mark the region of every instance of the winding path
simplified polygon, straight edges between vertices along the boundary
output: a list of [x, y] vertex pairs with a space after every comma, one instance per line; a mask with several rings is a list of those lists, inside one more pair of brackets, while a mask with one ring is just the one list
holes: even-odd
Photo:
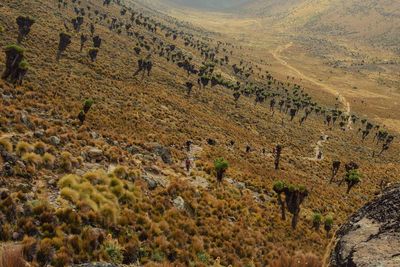
[[[333, 95], [335, 95], [345, 108], [345, 113], [350, 116], [351, 108], [350, 104], [347, 100], [341, 93], [332, 87], [325, 84], [313, 78], [308, 76], [303, 73], [298, 69], [295, 67], [291, 65], [281, 57], [281, 53], [285, 50], [291, 47], [294, 44], [291, 42], [285, 45], [279, 46], [278, 46], [275, 50], [270, 52], [272, 55], [279, 63], [293, 71], [300, 77], [305, 80], [307, 80], [312, 83], [318, 86], [322, 89], [332, 94]], [[347, 128], [351, 128], [351, 118], [349, 118]]]

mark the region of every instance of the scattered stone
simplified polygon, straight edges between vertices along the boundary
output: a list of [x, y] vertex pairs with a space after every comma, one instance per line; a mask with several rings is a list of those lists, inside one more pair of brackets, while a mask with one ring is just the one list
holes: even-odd
[[246, 187], [245, 183], [236, 181], [230, 178], [226, 178], [226, 181], [231, 184], [235, 186], [237, 189], [242, 190], [246, 189]]
[[97, 148], [93, 147], [91, 148], [89, 148], [88, 152], [87, 150], [87, 155], [90, 159], [95, 160], [99, 160], [101, 159], [103, 155], [103, 151]]
[[30, 120], [25, 112], [22, 112], [21, 115], [21, 121], [24, 125], [30, 129], [34, 129], [34, 125]]
[[44, 130], [43, 129], [39, 129], [34, 132], [34, 137], [39, 138], [39, 139], [43, 137], [44, 135]]
[[161, 170], [158, 167], [154, 166], [145, 166], [144, 169], [147, 172], [154, 174], [159, 175], [161, 174]]
[[61, 142], [60, 138], [56, 136], [51, 136], [49, 139], [50, 143], [55, 146], [58, 146]]
[[53, 186], [55, 186], [57, 182], [56, 181], [56, 180], [52, 178], [53, 179], [48, 180], [48, 185]]
[[173, 204], [176, 208], [181, 210], [185, 210], [185, 203], [184, 199], [180, 196], [176, 197], [173, 201]]
[[169, 183], [169, 181], [166, 177], [153, 175], [147, 174], [143, 175], [142, 174], [142, 179], [147, 183], [150, 190], [154, 190], [157, 186], [161, 186], [165, 188], [168, 187]]
[[99, 136], [96, 132], [92, 131], [93, 132], [90, 132], [91, 137], [94, 139], [98, 139], [99, 137]]
[[139, 147], [132, 145], [131, 145], [127, 147], [126, 150], [128, 152], [133, 155], [138, 154], [139, 154], [141, 150], [140, 149]]
[[172, 158], [171, 154], [170, 149], [165, 147], [158, 144], [156, 144], [152, 147], [151, 152], [161, 157], [162, 161], [167, 164], [171, 164], [172, 162]]
[[153, 179], [151, 177], [147, 176], [143, 175], [145, 176], [142, 176], [142, 179], [147, 183], [148, 187], [150, 190], [154, 190], [157, 186], [157, 182]]

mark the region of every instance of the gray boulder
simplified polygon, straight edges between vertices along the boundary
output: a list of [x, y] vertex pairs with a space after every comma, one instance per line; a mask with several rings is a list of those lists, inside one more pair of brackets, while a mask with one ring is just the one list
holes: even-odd
[[363, 207], [353, 215], [350, 218], [337, 232], [334, 247], [331, 253], [328, 265], [337, 267], [346, 266], [358, 267], [377, 266], [400, 266], [400, 184], [386, 191], [376, 199]]
[[50, 143], [55, 146], [59, 145], [61, 142], [60, 138], [56, 136], [51, 136], [49, 139]]

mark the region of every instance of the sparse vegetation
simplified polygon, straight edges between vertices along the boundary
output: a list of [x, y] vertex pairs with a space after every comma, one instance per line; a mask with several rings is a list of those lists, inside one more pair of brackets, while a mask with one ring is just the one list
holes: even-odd
[[216, 174], [216, 176], [218, 184], [222, 183], [222, 180], [229, 166], [228, 162], [223, 158], [219, 158], [214, 161], [214, 166]]
[[1, 78], [8, 81], [16, 85], [22, 85], [22, 81], [27, 72], [29, 66], [27, 62], [24, 58], [24, 49], [17, 45], [9, 45], [4, 48], [6, 56], [5, 70]]
[[347, 184], [347, 194], [349, 194], [350, 190], [356, 185], [361, 182], [361, 175], [357, 169], [353, 169], [355, 170], [350, 170], [350, 171], [346, 173], [345, 180]]
[[16, 20], [16, 22], [18, 26], [18, 37], [17, 42], [20, 43], [22, 42], [23, 38], [25, 38], [30, 32], [32, 26], [35, 22], [36, 21], [28, 16], [24, 17], [23, 16], [19, 16]]
[[[319, 69], [293, 78], [309, 50], [301, 50], [304, 39], [298, 39], [275, 58], [275, 43], [264, 43], [265, 38], [281, 38], [259, 32], [259, 40], [241, 45], [234, 39], [207, 31], [207, 23], [201, 28], [157, 12], [138, 2], [103, 1], [103, 6], [90, 2], [61, 0], [54, 2], [4, 3], [0, 21], [8, 29], [1, 34], [4, 45], [18, 37], [24, 45], [5, 46], [5, 66], [0, 90], [0, 245], [22, 245], [25, 260], [32, 266], [64, 266], [98, 261], [125, 265], [230, 266], [321, 266], [319, 259], [330, 241], [320, 229], [322, 224], [329, 238], [333, 230], [333, 213], [338, 226], [375, 193], [378, 182], [392, 183], [399, 167], [397, 135], [392, 130], [398, 116], [394, 112], [392, 120], [366, 119], [354, 114], [356, 109], [371, 117], [369, 106], [376, 96], [354, 99], [347, 94], [330, 96], [321, 89], [327, 77], [319, 77]], [[15, 18], [27, 11], [38, 20], [30, 33], [30, 26], [21, 33], [15, 26]], [[65, 64], [54, 64], [48, 53], [56, 49], [58, 60], [65, 56]], [[347, 184], [347, 197], [335, 184], [338, 176]], [[283, 71], [280, 57], [291, 67], [293, 54], [297, 60], [289, 72]], [[235, 30], [244, 28], [239, 19], [226, 25]], [[333, 70], [331, 84], [342, 79]], [[346, 83], [352, 84], [351, 71], [346, 70]], [[286, 211], [292, 215], [291, 230], [286, 219]], [[25, 56], [30, 60], [29, 77], [25, 80], [28, 68]], [[58, 50], [56, 36], [62, 28], [66, 32], [59, 34]], [[299, 248], [316, 254], [296, 252]], [[386, 67], [382, 78], [394, 65]], [[141, 74], [142, 79], [131, 78], [135, 75]], [[284, 246], [288, 252], [279, 251]]]
[[[304, 200], [309, 194], [307, 189], [303, 186], [299, 186], [285, 183], [281, 181], [274, 182], [273, 190], [277, 193], [278, 197], [278, 201], [281, 207], [282, 220], [285, 220], [285, 208], [292, 214], [292, 228], [295, 229], [297, 225], [300, 210], [300, 206]], [[285, 196], [285, 203], [282, 199], [281, 196], [282, 192]]]
[[67, 48], [71, 43], [71, 36], [68, 34], [64, 33], [60, 33], [59, 36], [59, 42], [57, 56], [57, 62], [60, 59], [62, 54]]

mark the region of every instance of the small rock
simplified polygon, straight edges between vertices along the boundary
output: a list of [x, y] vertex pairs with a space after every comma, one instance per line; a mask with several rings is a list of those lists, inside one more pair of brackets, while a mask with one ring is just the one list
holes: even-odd
[[60, 138], [56, 136], [51, 136], [49, 140], [52, 145], [56, 146], [60, 144], [61, 142]]
[[22, 112], [21, 115], [21, 122], [30, 129], [33, 129], [34, 127], [33, 123], [30, 120], [25, 112]]
[[152, 150], [152, 152], [159, 156], [160, 156], [164, 163], [169, 164], [173, 163], [172, 162], [172, 158], [171, 153], [169, 148], [166, 148], [160, 145], [156, 145]]
[[242, 190], [246, 189], [246, 187], [244, 183], [243, 182], [239, 182], [234, 180], [230, 178], [226, 178], [226, 181], [235, 186], [237, 189]]
[[180, 196], [176, 197], [173, 201], [173, 204], [176, 208], [181, 210], [185, 210], [185, 203], [184, 199]]
[[13, 232], [12, 237], [13, 240], [19, 240], [20, 238], [20, 234], [17, 232]]
[[94, 159], [96, 160], [101, 159], [101, 158], [103, 155], [103, 151], [97, 148], [93, 147], [91, 148], [87, 151], [87, 154], [90, 159]]
[[44, 130], [42, 129], [38, 129], [40, 130], [36, 130], [34, 133], [34, 137], [38, 138], [42, 138], [44, 135]]
[[55, 178], [54, 180], [53, 178], [48, 181], [48, 185], [53, 186], [57, 185], [56, 184]]
[[99, 137], [99, 136], [96, 132], [92, 131], [93, 132], [90, 132], [91, 137], [94, 139], [98, 139]]
[[129, 153], [134, 155], [135, 154], [139, 154], [140, 152], [140, 150], [137, 146], [131, 145], [126, 148], [127, 153], [128, 151]]
[[144, 169], [147, 172], [154, 174], [159, 175], [161, 174], [161, 170], [156, 166], [145, 166]]
[[155, 180], [148, 176], [142, 176], [142, 179], [147, 183], [148, 187], [150, 190], [154, 190], [157, 186], [157, 182]]

